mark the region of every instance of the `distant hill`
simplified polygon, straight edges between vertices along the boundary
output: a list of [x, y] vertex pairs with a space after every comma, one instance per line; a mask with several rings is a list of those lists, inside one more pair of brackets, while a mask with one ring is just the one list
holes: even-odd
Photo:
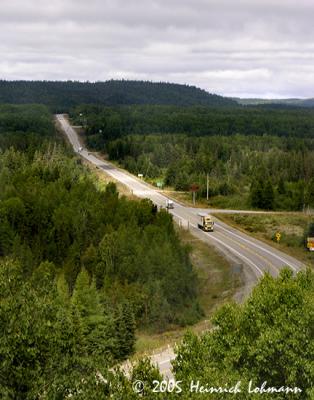
[[156, 83], [145, 81], [111, 80], [109, 81], [92, 83], [88, 82], [68, 81], [6, 81], [2, 80], [0, 83], [0, 103], [14, 103], [18, 104], [33, 103], [41, 103], [47, 105], [56, 112], [67, 111], [72, 107], [81, 104], [98, 104], [111, 106], [120, 105], [128, 105], [137, 104], [189, 106], [197, 105], [218, 107], [223, 106], [237, 106], [237, 102], [228, 98], [209, 93], [204, 90], [192, 86], [168, 83]]
[[256, 106], [261, 106], [259, 105], [267, 106], [276, 105], [298, 107], [306, 107], [310, 108], [314, 107], [314, 98], [304, 99], [293, 98], [283, 99], [271, 99], [249, 98], [233, 98], [231, 99], [237, 102], [237, 103], [241, 105]]
[[314, 98], [308, 98], [310, 99], [300, 100], [300, 105], [306, 107], [314, 107]]

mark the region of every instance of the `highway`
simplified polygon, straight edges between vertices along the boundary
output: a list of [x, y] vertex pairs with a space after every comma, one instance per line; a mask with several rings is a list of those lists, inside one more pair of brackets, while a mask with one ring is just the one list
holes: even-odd
[[[205, 209], [198, 209], [185, 206], [174, 201], [174, 209], [169, 211], [173, 216], [174, 220], [181, 226], [188, 229], [197, 238], [213, 246], [225, 256], [230, 261], [232, 265], [240, 269], [245, 282], [243, 293], [239, 293], [239, 300], [249, 293], [251, 289], [266, 271], [275, 277], [283, 267], [288, 266], [296, 273], [305, 266], [301, 262], [278, 250], [266, 244], [247, 235], [215, 218], [215, 227], [214, 232], [205, 232], [197, 228], [198, 218], [197, 214], [200, 212], [209, 212], [215, 210]], [[69, 140], [75, 152], [121, 183], [128, 187], [133, 194], [141, 198], [149, 198], [160, 207], [165, 207], [166, 201], [168, 197], [158, 191], [138, 178], [118, 168], [109, 162], [96, 157], [84, 148], [80, 151], [81, 145], [77, 133], [71, 126], [65, 115], [59, 114], [56, 117]], [[151, 360], [157, 363], [160, 369], [165, 376], [171, 376], [171, 361], [174, 357], [173, 351], [165, 351]]]
[[[276, 276], [282, 267], [289, 266], [295, 273], [304, 267], [302, 263], [294, 258], [266, 244], [247, 235], [215, 218], [215, 231], [206, 233], [197, 228], [198, 218], [197, 214], [200, 212], [210, 212], [210, 209], [199, 209], [185, 206], [174, 201], [174, 209], [169, 211], [173, 216], [175, 221], [181, 226], [189, 229], [193, 235], [215, 247], [227, 257], [233, 260], [237, 260], [238, 264], [244, 267], [243, 273], [250, 277], [250, 281], [254, 284], [265, 272], [269, 272], [271, 275]], [[138, 178], [118, 168], [109, 162], [98, 158], [85, 149], [79, 151], [81, 145], [77, 133], [71, 126], [66, 116], [59, 113], [56, 117], [69, 140], [75, 152], [121, 183], [128, 187], [133, 194], [141, 198], [149, 198], [160, 207], [165, 207], [166, 201], [168, 197], [158, 191]]]

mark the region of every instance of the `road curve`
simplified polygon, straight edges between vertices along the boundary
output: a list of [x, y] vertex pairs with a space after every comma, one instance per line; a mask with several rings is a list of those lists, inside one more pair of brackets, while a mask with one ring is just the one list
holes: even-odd
[[[198, 219], [197, 212], [214, 211], [210, 210], [198, 209], [184, 206], [174, 201], [174, 209], [169, 211], [180, 226], [188, 227], [192, 234], [196, 237], [218, 249], [221, 253], [234, 262], [239, 265], [245, 277], [246, 284], [245, 295], [251, 289], [265, 272], [268, 272], [275, 277], [283, 267], [288, 266], [296, 273], [305, 266], [302, 263], [286, 254], [281, 252], [266, 244], [245, 234], [215, 218], [215, 228], [214, 232], [207, 233], [197, 228]], [[75, 152], [79, 153], [84, 158], [115, 179], [119, 181], [129, 188], [136, 196], [150, 199], [159, 206], [165, 206], [168, 197], [160, 193], [149, 185], [128, 173], [120, 169], [108, 162], [100, 159], [91, 154], [85, 149], [79, 151], [81, 146], [76, 131], [73, 129], [65, 115], [59, 114], [55, 116], [59, 122], [61, 127], [67, 136]], [[171, 370], [171, 362], [175, 355], [171, 349], [151, 357], [152, 362], [157, 364], [160, 370], [165, 377], [172, 377]]]
[[[199, 209], [184, 206], [184, 205], [174, 202], [174, 210], [169, 210], [178, 224], [184, 227], [188, 227], [193, 235], [202, 240], [216, 247], [227, 256], [238, 261], [244, 268], [244, 274], [248, 268], [256, 281], [266, 272], [268, 272], [275, 277], [281, 269], [286, 266], [290, 267], [295, 273], [304, 267], [302, 263], [294, 258], [262, 242], [247, 235], [215, 218], [215, 232], [206, 233], [197, 228], [198, 216]], [[91, 154], [85, 149], [79, 151], [81, 146], [76, 131], [73, 129], [65, 115], [59, 114], [55, 116], [59, 122], [61, 127], [67, 136], [75, 152], [79, 153], [81, 156], [129, 188], [138, 197], [150, 199], [159, 206], [165, 206], [168, 197], [162, 194], [141, 180], [127, 173], [108, 162], [100, 159]]]

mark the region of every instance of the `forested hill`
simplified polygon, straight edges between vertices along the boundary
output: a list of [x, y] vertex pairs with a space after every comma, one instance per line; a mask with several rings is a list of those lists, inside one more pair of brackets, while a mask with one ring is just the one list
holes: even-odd
[[18, 104], [37, 103], [41, 103], [50, 107], [52, 111], [57, 112], [67, 111], [72, 107], [79, 104], [128, 105], [133, 104], [148, 104], [167, 105], [190, 106], [194, 105], [213, 106], [217, 107], [222, 106], [237, 106], [236, 102], [230, 99], [215, 95], [193, 86], [159, 82], [156, 83], [145, 81], [109, 80], [111, 81], [93, 83], [89, 82], [65, 81], [6, 81], [2, 80], [0, 83], [0, 103], [14, 103]]
[[247, 106], [261, 106], [265, 107], [266, 106], [272, 108], [278, 108], [297, 107], [314, 108], [314, 98], [302, 99], [295, 98], [279, 99], [274, 99], [252, 98], [231, 98], [239, 104]]

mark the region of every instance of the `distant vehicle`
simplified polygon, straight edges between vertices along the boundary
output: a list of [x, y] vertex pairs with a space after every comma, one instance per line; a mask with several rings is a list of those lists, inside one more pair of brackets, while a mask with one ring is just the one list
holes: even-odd
[[309, 250], [310, 251], [314, 251], [314, 237], [308, 237], [307, 240], [307, 247]]
[[208, 232], [211, 231], [211, 232], [214, 231], [214, 222], [210, 214], [198, 214], [198, 215], [200, 218], [198, 225], [198, 227], [204, 231]]
[[83, 149], [83, 147], [79, 147], [78, 150], [78, 152], [81, 152]]
[[169, 209], [174, 209], [174, 202], [172, 200], [168, 199], [166, 201], [166, 208]]

